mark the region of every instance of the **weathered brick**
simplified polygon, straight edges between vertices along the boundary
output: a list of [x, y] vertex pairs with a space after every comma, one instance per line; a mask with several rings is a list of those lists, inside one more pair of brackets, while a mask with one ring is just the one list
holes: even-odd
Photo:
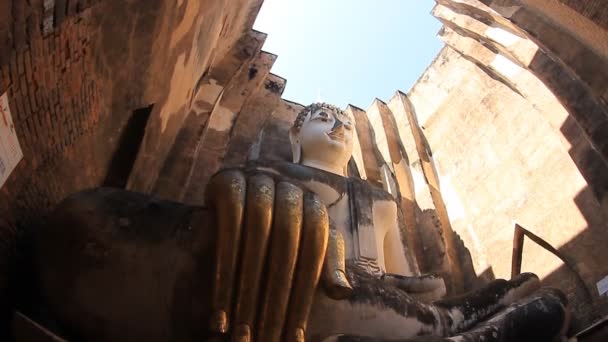
[[24, 113], [23, 98], [18, 90], [15, 90], [11, 89], [12, 91], [12, 100], [13, 102], [11, 107], [14, 120], [16, 116], [17, 120], [22, 119], [20, 120], [25, 120], [27, 117]]
[[32, 115], [32, 111], [30, 105], [29, 100], [26, 95], [24, 95], [22, 100], [23, 104], [23, 115], [26, 117], [28, 117]]
[[32, 147], [34, 146], [34, 142], [36, 137], [36, 130], [33, 122], [32, 117], [29, 117], [25, 120], [26, 124], [26, 128], [25, 139], [26, 143], [22, 148], [26, 149], [28, 155], [33, 155]]
[[37, 146], [43, 150], [44, 150], [46, 142], [48, 141], [47, 134], [47, 130], [42, 121], [41, 120], [41, 115], [39, 114], [35, 114], [37, 115], [33, 115], [33, 120], [37, 133], [36, 140], [40, 142], [41, 143], [36, 144]]
[[67, 10], [66, 14], [68, 15], [66, 16], [71, 16], [75, 15], [78, 11], [78, 5], [79, 5], [77, 0], [70, 0], [69, 2], [68, 0]]
[[24, 62], [24, 53], [18, 53], [16, 54], [17, 64], [17, 71], [19, 75], [23, 75], [25, 71]]
[[24, 62], [25, 74], [28, 82], [32, 82], [32, 68], [31, 53], [29, 48], [24, 51], [23, 56], [24, 54]]
[[32, 112], [38, 112], [39, 108], [38, 109], [38, 104], [36, 100], [36, 90], [32, 84], [29, 84], [29, 89], [28, 94], [29, 94], [28, 98], [29, 102]]
[[18, 88], [18, 72], [16, 60], [16, 59], [14, 54], [11, 58], [10, 63], [10, 75], [12, 83], [15, 83], [17, 86]]
[[[27, 82], [26, 78], [24, 74], [20, 75], [18, 80], [19, 84], [19, 89], [21, 90], [21, 94], [25, 97], [26, 97], [26, 100], [29, 92], [29, 86]], [[29, 99], [28, 101], [24, 101], [25, 102], [29, 102]]]

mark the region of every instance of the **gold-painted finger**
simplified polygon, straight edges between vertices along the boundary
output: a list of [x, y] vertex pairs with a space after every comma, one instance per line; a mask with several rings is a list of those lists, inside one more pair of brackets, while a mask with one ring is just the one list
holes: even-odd
[[223, 333], [228, 332], [233, 293], [233, 285], [235, 281], [238, 254], [243, 218], [246, 190], [246, 178], [240, 170], [226, 170], [215, 175], [211, 180], [208, 186], [207, 197], [207, 203], [216, 216], [217, 228], [217, 240], [214, 277], [212, 281], [212, 316], [209, 324], [212, 331]]
[[234, 313], [236, 328], [233, 334], [233, 341], [246, 342], [252, 339], [252, 329], [256, 315], [262, 275], [270, 236], [275, 198], [275, 182], [270, 176], [260, 174], [251, 176], [248, 180], [244, 228], [243, 233], [243, 247], [240, 270], [240, 279], [237, 288], [236, 304]]
[[280, 341], [283, 328], [285, 323], [290, 292], [294, 276], [302, 224], [303, 202], [303, 191], [295, 185], [281, 181], [276, 187], [276, 195], [274, 219], [267, 261], [266, 275], [267, 279], [261, 300], [261, 308], [258, 320], [256, 341], [273, 342]]
[[290, 295], [289, 308], [286, 328], [283, 336], [285, 341], [293, 341], [304, 342], [308, 316], [311, 308], [323, 265], [327, 248], [328, 240], [329, 220], [327, 211], [325, 206], [314, 193], [306, 193], [304, 197], [303, 221], [302, 233], [296, 270], [294, 284]]

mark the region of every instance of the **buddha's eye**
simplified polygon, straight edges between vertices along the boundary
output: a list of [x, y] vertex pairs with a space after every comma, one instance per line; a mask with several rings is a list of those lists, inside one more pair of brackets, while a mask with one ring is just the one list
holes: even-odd
[[325, 112], [319, 112], [317, 115], [317, 119], [318, 119], [324, 122], [329, 122], [330, 120], [329, 115]]
[[345, 122], [344, 125], [345, 129], [350, 131], [352, 129], [352, 125], [351, 122]]

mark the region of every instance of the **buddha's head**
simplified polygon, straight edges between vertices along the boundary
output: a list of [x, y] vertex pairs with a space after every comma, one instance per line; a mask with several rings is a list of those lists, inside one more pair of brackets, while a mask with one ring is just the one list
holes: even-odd
[[342, 109], [323, 103], [314, 103], [304, 108], [298, 115], [289, 133], [292, 148], [293, 162], [320, 169], [337, 174], [345, 176], [348, 163], [352, 155], [354, 122]]

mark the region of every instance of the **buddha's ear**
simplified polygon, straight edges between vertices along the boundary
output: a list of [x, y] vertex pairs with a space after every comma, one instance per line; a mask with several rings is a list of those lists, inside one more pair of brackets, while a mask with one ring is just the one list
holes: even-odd
[[301, 145], [298, 132], [293, 128], [292, 127], [289, 131], [289, 137], [291, 144], [292, 155], [292, 159], [293, 163], [299, 164], [301, 160]]

